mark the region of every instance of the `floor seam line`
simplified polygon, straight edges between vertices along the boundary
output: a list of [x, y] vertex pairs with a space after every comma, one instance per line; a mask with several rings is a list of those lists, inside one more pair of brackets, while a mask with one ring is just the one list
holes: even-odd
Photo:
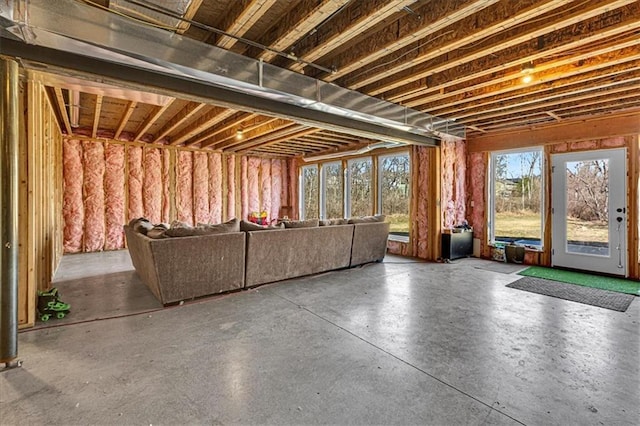
[[365, 343], [370, 346], [388, 355], [406, 365], [418, 371], [452, 389], [470, 398], [487, 407], [492, 411], [495, 411], [522, 425], [526, 425], [526, 424], [484, 402], [451, 384], [450, 384], [405, 360], [394, 354], [363, 338], [357, 335], [351, 331], [316, 313], [312, 311], [308, 308], [297, 303], [289, 299], [274, 291], [273, 292], [275, 295], [320, 319], [332, 325]]

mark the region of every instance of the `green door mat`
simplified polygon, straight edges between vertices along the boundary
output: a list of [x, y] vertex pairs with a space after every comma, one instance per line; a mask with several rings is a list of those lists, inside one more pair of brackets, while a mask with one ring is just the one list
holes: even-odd
[[576, 272], [536, 266], [532, 266], [518, 273], [520, 275], [534, 277], [595, 288], [640, 296], [640, 282], [621, 278], [609, 277]]

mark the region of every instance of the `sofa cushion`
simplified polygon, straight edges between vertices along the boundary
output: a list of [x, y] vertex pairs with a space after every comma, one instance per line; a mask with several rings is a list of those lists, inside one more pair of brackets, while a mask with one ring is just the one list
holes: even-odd
[[198, 223], [197, 226], [193, 227], [183, 222], [176, 221], [172, 222], [170, 229], [167, 230], [165, 234], [171, 237], [179, 237], [203, 235], [217, 234], [224, 233], [239, 232], [240, 228], [239, 221], [235, 218], [220, 224], [208, 224]]
[[266, 230], [283, 229], [285, 228], [284, 223], [280, 223], [275, 225], [263, 226], [249, 221], [241, 220], [240, 223], [240, 231], [246, 232], [251, 231], [261, 231]]
[[196, 234], [194, 235], [204, 235], [225, 233], [238, 232], [240, 231], [240, 221], [236, 217], [226, 222], [219, 224], [206, 224], [198, 223], [196, 227], [195, 226]]
[[350, 224], [367, 223], [384, 222], [385, 220], [385, 215], [376, 215], [372, 216], [368, 216], [356, 217], [348, 219], [348, 223]]
[[158, 239], [163, 238], [167, 238], [166, 232], [168, 228], [167, 226], [163, 224], [158, 224], [160, 225], [155, 225], [152, 229], [148, 230], [146, 234], [148, 238]]
[[136, 232], [142, 233], [142, 234], [146, 235], [148, 231], [154, 228], [154, 225], [146, 218], [141, 217], [139, 218], [133, 219], [129, 222], [129, 226]]
[[285, 228], [297, 228], [318, 227], [319, 225], [319, 220], [317, 219], [308, 219], [310, 220], [288, 221], [284, 221]]
[[190, 225], [186, 223], [175, 220], [171, 222], [170, 227], [165, 233], [168, 237], [179, 237], [190, 236], [194, 235], [194, 228]]

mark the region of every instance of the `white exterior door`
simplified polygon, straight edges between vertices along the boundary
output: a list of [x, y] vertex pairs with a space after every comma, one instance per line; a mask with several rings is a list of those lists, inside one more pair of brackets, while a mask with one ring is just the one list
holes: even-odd
[[612, 149], [552, 155], [552, 265], [562, 267], [625, 276], [627, 272], [626, 240], [627, 232], [626, 181], [626, 149]]

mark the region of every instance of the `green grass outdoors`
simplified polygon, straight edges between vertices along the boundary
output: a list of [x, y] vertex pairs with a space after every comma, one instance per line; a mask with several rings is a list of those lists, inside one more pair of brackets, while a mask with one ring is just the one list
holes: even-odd
[[409, 214], [393, 214], [391, 215], [386, 215], [386, 219], [390, 224], [390, 232], [409, 232]]
[[[540, 218], [539, 214], [528, 212], [520, 212], [516, 213], [500, 213], [496, 214], [496, 235], [518, 238], [541, 238], [540, 231]], [[607, 242], [608, 232], [606, 223], [585, 221], [571, 217], [568, 222], [568, 239], [573, 241], [594, 242]], [[386, 219], [390, 224], [390, 232], [409, 232], [409, 216], [405, 214], [386, 215]]]
[[[506, 212], [504, 213], [497, 213], [495, 217], [496, 223], [496, 235], [520, 238], [540, 238], [540, 217], [538, 213], [524, 212], [512, 213]], [[568, 219], [568, 233], [567, 238], [572, 241], [593, 242], [606, 242], [608, 238], [608, 229], [606, 223], [600, 222], [590, 222], [574, 218]]]

